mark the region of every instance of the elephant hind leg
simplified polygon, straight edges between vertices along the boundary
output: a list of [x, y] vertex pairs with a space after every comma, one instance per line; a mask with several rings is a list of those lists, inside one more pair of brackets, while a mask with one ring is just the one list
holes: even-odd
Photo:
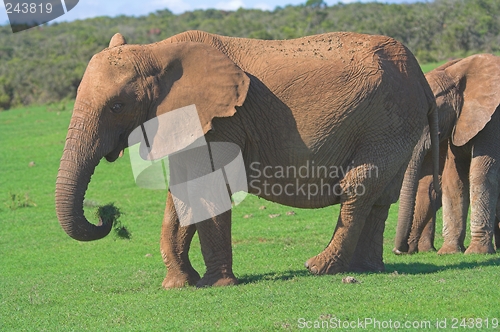
[[464, 243], [466, 227], [465, 228], [469, 206], [469, 165], [470, 155], [464, 155], [459, 152], [457, 148], [450, 145], [448, 150], [447, 157], [442, 176], [443, 181], [442, 186], [443, 236], [444, 242], [437, 254], [446, 254], [459, 253], [465, 251]]
[[361, 209], [359, 205], [351, 203], [347, 204], [343, 203], [341, 207], [339, 216], [333, 236], [327, 247], [319, 254], [306, 261], [305, 265], [312, 274], [333, 274], [347, 272], [359, 238], [364, 226], [367, 215], [366, 209]]
[[422, 232], [420, 239], [418, 243], [418, 250], [419, 252], [423, 252], [436, 251], [436, 248], [434, 247], [435, 229], [435, 225], [436, 221], [435, 218], [431, 218], [431, 219], [427, 224]]
[[[420, 252], [436, 251], [434, 244], [436, 217], [436, 212], [441, 206], [441, 196], [437, 197], [435, 191], [429, 192], [429, 186], [426, 186], [426, 191], [425, 195], [419, 192], [416, 199], [419, 200], [416, 204], [414, 221], [408, 242], [409, 244], [409, 248], [408, 253], [410, 254]], [[432, 177], [429, 178], [432, 182]]]
[[385, 267], [383, 261], [383, 234], [385, 226], [385, 222], [388, 216], [390, 205], [374, 205], [369, 214], [364, 226], [349, 266], [349, 271], [363, 272], [367, 271], [376, 272], [381, 272], [385, 270]]
[[[378, 201], [388, 195], [380, 195], [391, 181], [387, 177], [396, 175], [389, 171], [385, 172], [386, 167], [376, 167], [372, 164], [360, 162], [358, 166], [352, 168], [341, 182], [343, 193], [340, 212], [335, 231], [329, 244], [321, 253], [307, 261], [305, 265], [313, 274], [332, 274], [350, 271], [352, 258], [356, 255], [357, 268], [370, 271], [383, 269], [381, 249], [382, 245], [383, 227], [390, 204], [382, 204]], [[377, 239], [372, 245], [378, 250], [367, 257], [360, 257], [369, 253], [362, 248], [356, 253], [357, 244], [361, 241], [370, 241]], [[372, 213], [372, 208], [376, 202], [385, 206], [380, 208], [375, 208]], [[395, 189], [395, 200], [399, 191]], [[372, 169], [377, 170], [375, 174]], [[374, 261], [369, 263], [370, 259]]]
[[[495, 221], [494, 230], [495, 238], [495, 242], [496, 250], [500, 250], [500, 220], [497, 215]], [[498, 207], [497, 208], [498, 210]]]
[[359, 272], [381, 272], [385, 270], [383, 259], [383, 235], [391, 204], [395, 203], [398, 199], [400, 188], [400, 184], [405, 172], [406, 167], [402, 167], [398, 173], [385, 189], [383, 194], [380, 196], [372, 207], [367, 218], [349, 266], [349, 270]]
[[414, 220], [413, 220], [411, 232], [408, 240], [409, 248], [408, 253], [410, 254], [420, 252], [435, 251], [434, 245], [435, 229], [435, 216], [436, 212], [441, 206], [441, 196], [438, 196], [433, 188], [432, 183], [433, 179], [431, 170], [426, 170], [428, 174], [419, 181], [418, 191], [415, 206]]

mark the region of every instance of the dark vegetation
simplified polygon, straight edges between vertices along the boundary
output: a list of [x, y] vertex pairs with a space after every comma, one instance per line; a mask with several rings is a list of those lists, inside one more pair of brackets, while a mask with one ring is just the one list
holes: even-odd
[[445, 60], [450, 57], [463, 56], [480, 52], [500, 52], [500, 0], [440, 0], [410, 4], [353, 3], [327, 6], [320, 0], [308, 0], [304, 5], [279, 7], [271, 12], [267, 11], [241, 9], [234, 12], [215, 10], [199, 10], [176, 15], [167, 10], [158, 11], [147, 16], [135, 17], [122, 16], [114, 17], [101, 17], [65, 23], [47, 25], [18, 33], [12, 34], [9, 26], [0, 26], [0, 110], [23, 105], [50, 103], [74, 97], [82, 75], [91, 56], [106, 47], [113, 33], [121, 32], [130, 43], [151, 43], [189, 29], [198, 29], [225, 35], [266, 39], [288, 39], [313, 34], [332, 31], [351, 31], [392, 36], [407, 45], [422, 63]]

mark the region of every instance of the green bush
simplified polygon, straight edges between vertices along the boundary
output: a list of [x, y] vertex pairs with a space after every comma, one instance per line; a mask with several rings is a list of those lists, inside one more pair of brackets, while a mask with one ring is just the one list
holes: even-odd
[[287, 39], [331, 31], [350, 31], [364, 33], [388, 35], [404, 43], [423, 63], [440, 61], [450, 58], [482, 52], [500, 52], [500, 0], [439, 0], [409, 4], [357, 3], [328, 6], [321, 0], [308, 0], [304, 5], [279, 7], [270, 12], [252, 9], [240, 9], [234, 12], [217, 10], [197, 10], [176, 15], [168, 10], [157, 11], [146, 16], [136, 17], [121, 16], [115, 17], [99, 17], [67, 23], [45, 25], [13, 35], [9, 26], [0, 26], [0, 72], [0, 109], [32, 104], [44, 104], [75, 97], [77, 88], [86, 66], [92, 55], [107, 47], [110, 37], [120, 31], [130, 43], [151, 43], [190, 29], [199, 29], [214, 33], [233, 36], [266, 39]]

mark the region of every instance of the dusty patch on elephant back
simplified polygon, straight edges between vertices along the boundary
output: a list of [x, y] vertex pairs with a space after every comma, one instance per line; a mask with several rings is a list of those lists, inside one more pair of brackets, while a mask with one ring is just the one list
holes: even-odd
[[106, 205], [98, 207], [96, 214], [97, 218], [99, 219], [100, 223], [105, 224], [112, 223], [115, 233], [119, 238], [126, 239], [130, 239], [131, 235], [130, 231], [119, 221], [119, 217], [121, 216], [121, 212], [119, 208], [118, 208], [112, 203]]

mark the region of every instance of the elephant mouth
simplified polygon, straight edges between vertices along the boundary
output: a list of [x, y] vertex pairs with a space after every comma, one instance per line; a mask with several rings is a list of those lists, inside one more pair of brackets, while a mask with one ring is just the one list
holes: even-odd
[[119, 146], [119, 147], [116, 148], [108, 154], [104, 156], [107, 161], [109, 162], [113, 162], [123, 155], [124, 147]]
[[123, 133], [119, 138], [118, 143], [114, 149], [110, 152], [109, 153], [104, 155], [104, 158], [109, 162], [113, 162], [123, 155], [124, 150], [129, 146], [123, 138], [126, 137]]

